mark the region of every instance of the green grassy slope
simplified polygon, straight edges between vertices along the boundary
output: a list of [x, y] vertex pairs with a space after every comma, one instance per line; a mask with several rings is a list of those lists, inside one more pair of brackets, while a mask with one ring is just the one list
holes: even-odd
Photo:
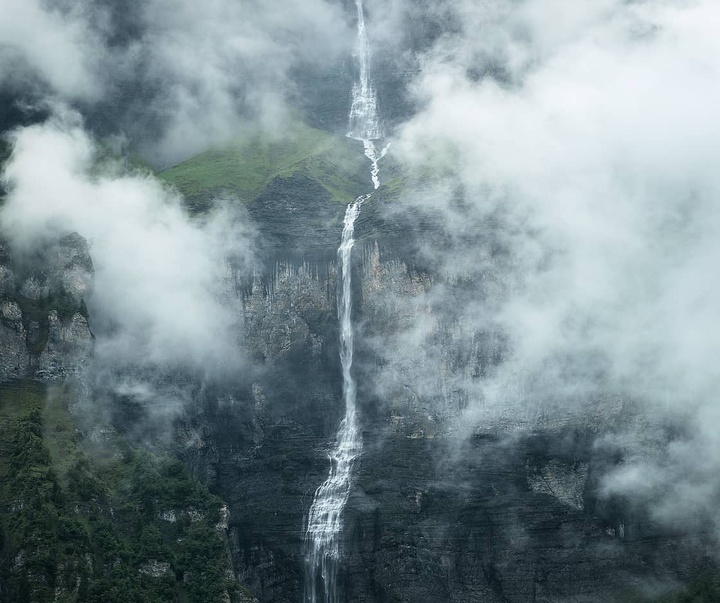
[[237, 196], [242, 202], [250, 202], [276, 178], [286, 178], [301, 173], [318, 183], [338, 202], [347, 204], [370, 187], [368, 160], [364, 157], [361, 144], [357, 141], [312, 128], [299, 122], [281, 138], [274, 139], [264, 135], [256, 134], [227, 147], [208, 151], [161, 173], [160, 177], [177, 188], [186, 198], [191, 209], [200, 210], [207, 208], [211, 195], [225, 192]]

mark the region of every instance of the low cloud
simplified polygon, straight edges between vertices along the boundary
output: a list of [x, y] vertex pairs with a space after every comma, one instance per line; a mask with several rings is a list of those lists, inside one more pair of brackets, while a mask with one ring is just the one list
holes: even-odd
[[6, 0], [3, 4], [3, 17], [0, 23], [0, 84], [20, 89], [34, 88], [54, 92], [67, 99], [96, 99], [100, 93], [100, 83], [95, 72], [96, 52], [99, 48], [99, 41], [95, 32], [91, 31], [82, 13], [72, 12], [66, 13], [49, 9], [38, 0]]
[[200, 4], [186, 0], [172, 2], [165, 0], [137, 3], [122, 11], [106, 0], [85, 0], [75, 3], [60, 2], [52, 9], [37, 0], [9, 0], [0, 25], [0, 82], [12, 86], [21, 102], [57, 100], [71, 104], [83, 113], [93, 128], [105, 134], [124, 132], [134, 145], [159, 164], [173, 163], [240, 134], [244, 120], [260, 121], [266, 129], [279, 134], [290, 110], [294, 87], [291, 71], [307, 65], [329, 65], [352, 48], [347, 15], [339, 4], [328, 0], [292, 1], [280, 4], [255, 1], [213, 0]]
[[154, 0], [141, 10], [145, 32], [140, 42], [146, 77], [160, 88], [154, 106], [165, 125], [164, 137], [156, 151], [169, 161], [178, 156], [178, 149], [184, 154], [196, 152], [212, 142], [237, 134], [239, 115], [260, 120], [266, 129], [279, 134], [287, 118], [288, 100], [293, 92], [293, 84], [289, 76], [291, 69], [305, 64], [329, 64], [349, 49], [347, 23], [338, 5], [321, 0], [284, 2], [282, 6], [255, 1], [239, 2], [216, 0], [203, 4], [187, 1]]
[[203, 222], [191, 221], [182, 211], [179, 196], [150, 175], [127, 174], [120, 165], [98, 163], [98, 149], [82, 128], [78, 116], [67, 112], [44, 123], [16, 131], [12, 137], [13, 152], [4, 170], [9, 192], [0, 216], [0, 227], [16, 253], [28, 255], [38, 243], [68, 232], [77, 232], [88, 240], [95, 268], [94, 294], [89, 301], [94, 328], [97, 332], [96, 355], [99, 362], [117, 366], [125, 365], [179, 367], [209, 373], [237, 370], [241, 361], [238, 348], [239, 316], [222, 284], [228, 273], [228, 260], [249, 261], [251, 254], [249, 230], [227, 213], [219, 211]]
[[[720, 10], [712, 1], [628, 3], [600, 0], [571, 7], [551, 0], [531, 0], [523, 3], [447, 2], [459, 29], [440, 37], [423, 59], [423, 70], [412, 86], [421, 111], [404, 126], [393, 145], [394, 154], [424, 173], [451, 174], [445, 181], [463, 194], [410, 194], [403, 202], [422, 215], [429, 215], [442, 233], [444, 245], [424, 249], [448, 277], [422, 294], [422, 302], [452, 315], [451, 340], [472, 352], [470, 364], [446, 357], [447, 315], [423, 318], [416, 327], [393, 335], [393, 356], [385, 358], [388, 381], [395, 379], [399, 360], [422, 373], [426, 399], [448, 399], [447, 392], [463, 390], [467, 405], [460, 424], [479, 429], [501, 416], [514, 419], [580, 412], [586, 404], [612, 394], [641, 405], [648, 416], [690, 427], [669, 436], [675, 442], [654, 442], [662, 452], [654, 455], [635, 454], [627, 444], [627, 465], [608, 478], [606, 489], [650, 502], [658, 516], [669, 521], [694, 509], [717, 522], [716, 495], [719, 490], [720, 438], [702, 426], [718, 414], [720, 378], [713, 360], [720, 356], [720, 286], [712, 276], [720, 254], [716, 233], [720, 227], [720, 179], [716, 164], [720, 149], [720, 43], [710, 24], [720, 19]], [[480, 355], [477, 341], [487, 341], [489, 332], [498, 340]], [[495, 359], [490, 367], [477, 360], [482, 355]], [[458, 308], [457, 291], [463, 291], [467, 301]], [[646, 486], [635, 485], [632, 476], [643, 476]], [[409, 343], [398, 353], [396, 342]]]

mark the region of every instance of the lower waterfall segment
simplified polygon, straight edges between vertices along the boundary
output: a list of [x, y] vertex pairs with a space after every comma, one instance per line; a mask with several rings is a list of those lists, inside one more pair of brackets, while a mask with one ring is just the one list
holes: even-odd
[[345, 404], [345, 414], [338, 433], [336, 445], [330, 455], [331, 466], [328, 478], [317, 490], [309, 513], [306, 537], [307, 553], [306, 557], [307, 569], [305, 600], [311, 603], [318, 602], [318, 580], [322, 581], [325, 603], [334, 603], [338, 601], [337, 590], [337, 577], [340, 555], [340, 536], [342, 529], [342, 514], [350, 492], [353, 465], [362, 451], [362, 438], [358, 424], [356, 406], [356, 385], [352, 375], [354, 336], [352, 320], [351, 254], [354, 243], [354, 225], [362, 204], [370, 195], [359, 198], [346, 209], [341, 245], [338, 250], [338, 260], [340, 285], [338, 299], [338, 309], [340, 325], [340, 354], [343, 377], [343, 396]]

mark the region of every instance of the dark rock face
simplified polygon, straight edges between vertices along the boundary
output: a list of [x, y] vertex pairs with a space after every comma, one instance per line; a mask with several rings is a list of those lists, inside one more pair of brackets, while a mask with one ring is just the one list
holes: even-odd
[[[408, 326], [442, 310], [422, 304], [425, 294], [444, 279], [440, 274], [408, 267], [413, 245], [395, 251], [372, 239], [356, 247], [354, 277], [357, 328], [356, 369], [365, 446], [345, 513], [344, 558], [340, 575], [343, 601], [452, 601], [617, 601], [644, 583], [692, 578], [704, 555], [691, 538], [667, 532], [651, 522], [641, 509], [599, 497], [599, 478], [621, 458], [594, 446], [600, 435], [638, 417], [620, 401], [600, 398], [570, 414], [524, 415], [516, 409], [499, 409], [470, 437], [455, 432], [468, 394], [461, 389], [501, 359], [503, 343], [488, 332], [470, 347], [460, 325], [445, 325], [437, 334], [441, 355], [405, 363], [393, 353], [393, 340]], [[187, 432], [201, 432], [201, 442], [183, 453], [197, 475], [230, 505], [229, 529], [236, 574], [260, 601], [294, 602], [302, 599], [304, 572], [304, 525], [313, 494], [328, 474], [327, 454], [343, 414], [337, 336], [333, 235], [310, 243], [312, 262], [300, 256], [274, 264], [272, 283], [257, 275], [243, 297], [246, 350], [258, 367], [242, 390], [206, 395], [201, 413], [185, 417]], [[432, 364], [443, 379], [434, 397], [414, 386]], [[301, 250], [310, 239], [301, 227], [299, 237], [286, 241], [289, 249]], [[265, 227], [267, 232], [291, 232], [285, 216]], [[364, 224], [380, 233], [385, 228], [368, 210]]]
[[[347, 601], [620, 601], [636, 580], [666, 577], [678, 573], [677, 553], [687, 554], [691, 545], [643, 524], [623, 523], [590, 511], [595, 495], [586, 478], [587, 465], [580, 460], [551, 458], [540, 461], [538, 451], [541, 438], [531, 436], [512, 447], [494, 438], [477, 437], [459, 451], [454, 440], [384, 436], [381, 445], [369, 449], [358, 472], [356, 489], [346, 511], [347, 561], [344, 582]], [[577, 497], [567, 498], [562, 487], [569, 485]], [[537, 473], [543, 474], [541, 487], [534, 481]], [[662, 542], [668, 549], [659, 551], [657, 543]], [[370, 443], [379, 439], [368, 433]]]
[[[463, 434], [459, 422], [475, 384], [503, 359], [505, 344], [497, 332], [467, 333], [451, 309], [432, 302], [434, 287], [453, 288], [460, 306], [468, 301], [463, 280], [443, 273], [426, 253], [428, 243], [443, 245], [442, 232], [427, 215], [414, 220], [387, 209], [383, 190], [361, 210], [353, 271], [356, 337], [356, 372], [365, 450], [355, 470], [353, 490], [344, 514], [343, 559], [339, 580], [344, 601], [438, 602], [619, 601], [643, 583], [692, 580], [702, 567], [715, 567], [696, 538], [659, 528], [642, 508], [600, 496], [601, 476], [622, 459], [622, 452], [595, 446], [603, 434], [644, 419], [624, 401], [601, 397], [569, 412], [553, 410], [537, 413], [518, 406], [489, 410], [477, 430]], [[312, 181], [296, 176], [277, 180], [247, 208], [259, 231], [262, 266], [242, 284], [228, 265], [227, 294], [243, 317], [242, 344], [249, 362], [237, 379], [204, 383], [200, 375], [167, 375], [166, 380], [193, 392], [193, 403], [176, 423], [175, 448], [197, 477], [228, 505], [227, 531], [236, 579], [251, 592], [241, 600], [296, 602], [302, 599], [304, 575], [304, 525], [315, 490], [328, 475], [328, 454], [343, 414], [336, 303], [336, 253], [344, 208]], [[48, 381], [61, 380], [79, 371], [93, 350], [84, 303], [92, 284], [92, 266], [85, 242], [75, 234], [49, 244], [33, 263], [17, 265], [8, 246], [0, 246], [0, 328], [1, 380], [27, 376]], [[119, 421], [132, 422], [130, 408], [118, 407]], [[424, 339], [407, 339], [417, 326], [425, 329]], [[415, 343], [418, 354], [404, 354]]]
[[303, 569], [300, 558], [304, 534], [303, 521], [315, 488], [324, 480], [327, 467], [321, 448], [328, 445], [342, 415], [335, 313], [334, 266], [294, 265], [282, 261], [276, 265], [270, 291], [265, 280], [258, 276], [244, 300], [245, 347], [253, 356], [258, 368], [252, 383], [242, 391], [208, 393], [202, 415], [187, 419], [187, 433], [201, 432], [200, 440], [186, 457], [198, 476], [228, 503], [230, 510], [229, 531], [238, 578], [262, 600], [298, 601], [302, 591]]
[[310, 260], [317, 264], [319, 260], [327, 261], [332, 259], [335, 252], [332, 246], [335, 240], [339, 241], [344, 207], [333, 200], [327, 191], [309, 177], [301, 175], [295, 175], [288, 178], [275, 179], [268, 186], [249, 206], [248, 211], [250, 216], [258, 226], [262, 258], [271, 261], [277, 258], [292, 260], [299, 258]]
[[85, 298], [91, 294], [93, 269], [86, 241], [77, 234], [71, 234], [49, 244], [37, 252], [33, 260], [17, 264], [7, 244], [0, 240], [0, 381], [22, 378], [35, 378], [47, 381], [57, 381], [80, 371], [92, 354], [92, 334], [89, 327]]

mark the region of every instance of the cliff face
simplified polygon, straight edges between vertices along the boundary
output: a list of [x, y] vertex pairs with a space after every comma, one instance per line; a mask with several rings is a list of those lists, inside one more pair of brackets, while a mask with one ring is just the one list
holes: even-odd
[[16, 262], [7, 244], [0, 240], [0, 381], [22, 378], [36, 378], [51, 382], [60, 380], [81, 370], [92, 354], [92, 334], [89, 327], [85, 298], [91, 293], [93, 268], [86, 241], [77, 234], [70, 234], [46, 245], [32, 261]]
[[[670, 533], [654, 524], [641, 509], [599, 496], [599, 480], [606, 471], [621, 460], [620, 453], [597, 446], [604, 433], [646, 420], [627, 404], [613, 397], [596, 398], [574, 409], [532, 411], [519, 406], [491, 410], [472, 433], [462, 429], [462, 416], [476, 381], [501, 360], [505, 344], [495, 332], [468, 333], [450, 310], [433, 305], [433, 287], [458, 287], [460, 300], [462, 284], [440, 273], [412, 267], [410, 245], [392, 249], [382, 237], [357, 243], [354, 268], [355, 322], [358, 330], [356, 365], [365, 446], [345, 513], [344, 554], [340, 578], [344, 601], [620, 601], [647, 583], [691, 580], [708, 561], [690, 538]], [[201, 413], [185, 417], [187, 433], [201, 432], [201, 442], [184, 455], [196, 474], [230, 505], [229, 531], [237, 576], [260, 601], [296, 601], [302, 599], [304, 524], [315, 491], [329, 470], [327, 455], [343, 414], [337, 341], [336, 264], [330, 259], [310, 262], [280, 261], [236, 294], [242, 298], [245, 348], [257, 367], [245, 389], [206, 395]], [[414, 344], [406, 338], [421, 326], [415, 354], [403, 355]], [[332, 259], [335, 241], [328, 240], [324, 256]]]
[[[494, 327], [472, 331], [461, 318], [482, 287], [436, 265], [426, 251], [444, 243], [431, 219], [401, 219], [388, 203], [391, 193], [381, 188], [360, 214], [353, 267], [354, 321], [357, 330], [355, 368], [364, 445], [345, 512], [340, 583], [346, 601], [620, 601], [645, 585], [690, 581], [715, 566], [701, 542], [654, 524], [643, 508], [599, 495], [602, 476], [623, 459], [622, 450], [602, 445], [604, 434], [652, 423], [625, 400], [604, 395], [573, 406], [530, 408], [520, 400], [505, 407], [479, 409], [469, 429], [464, 419], [483, 379], [503, 362], [508, 345]], [[7, 431], [43, 434], [39, 442], [30, 438], [47, 479], [33, 492], [2, 499], [18, 505], [49, 490], [66, 494], [49, 500], [75, 529], [78, 515], [97, 523], [79, 528], [80, 542], [61, 571], [63, 594], [80, 601], [80, 584], [101, 596], [126, 578], [136, 592], [207, 602], [216, 600], [294, 602], [303, 598], [305, 522], [314, 492], [328, 475], [328, 455], [344, 411], [338, 346], [336, 253], [344, 209], [323, 181], [300, 171], [274, 178], [247, 202], [247, 215], [258, 232], [256, 269], [251, 275], [229, 262], [224, 282], [226, 299], [241, 316], [241, 345], [247, 361], [234, 377], [210, 378], [180, 372], [157, 375], [158, 382], [193, 392], [181, 415], [171, 417], [172, 449], [217, 499], [186, 477], [182, 468], [164, 458], [144, 457], [126, 447], [141, 444], [165, 455], [151, 428], [132, 430], [148, 416], [120, 396], [105, 399], [113, 425], [95, 429], [80, 438], [66, 420], [60, 429], [45, 392], [36, 393], [29, 416], [2, 419]], [[92, 287], [92, 265], [84, 239], [72, 234], [47, 245], [34, 261], [19, 264], [5, 245], [0, 248], [2, 382], [22, 378], [53, 384], [92, 374], [92, 337], [84, 301]], [[22, 587], [45, 601], [58, 581], [23, 563], [23, 549], [17, 547], [17, 525], [8, 532], [0, 564], [0, 601]], [[55, 547], [50, 558], [63, 558], [60, 528], [49, 519], [44, 526]], [[104, 462], [94, 467], [81, 459], [83, 449]], [[0, 453], [5, 461], [15, 454], [7, 445]], [[64, 417], [75, 398], [65, 396]], [[0, 511], [6, 521], [13, 511], [9, 505]], [[441, 304], [446, 299], [458, 300], [455, 308]], [[232, 581], [225, 546], [232, 556]], [[2, 400], [3, 413], [13, 405]], [[68, 462], [58, 450], [71, 452]]]
[[93, 339], [85, 303], [93, 288], [93, 267], [85, 239], [72, 233], [40, 247], [33, 256], [14, 254], [4, 242], [0, 246], [0, 603], [171, 601], [253, 601], [253, 597], [236, 583], [231, 566], [226, 531], [227, 507], [188, 474], [187, 469], [163, 449], [142, 450], [132, 438], [104, 422], [92, 426], [80, 416], [87, 410], [96, 419], [103, 411], [94, 391]]

